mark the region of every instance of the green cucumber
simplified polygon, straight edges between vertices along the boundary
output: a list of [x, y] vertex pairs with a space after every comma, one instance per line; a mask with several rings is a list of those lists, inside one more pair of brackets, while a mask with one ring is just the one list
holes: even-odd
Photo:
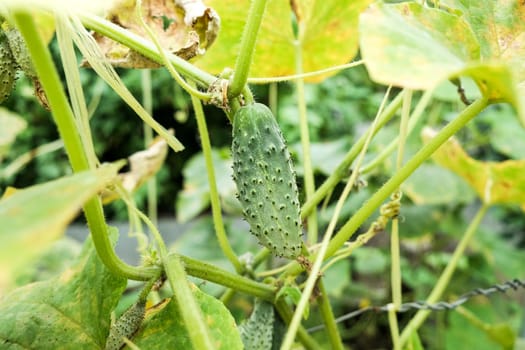
[[273, 341], [274, 323], [275, 318], [273, 305], [271, 303], [257, 299], [255, 302], [253, 311], [249, 319], [240, 325], [239, 329], [242, 341], [246, 350], [271, 350]]
[[16, 75], [18, 68], [18, 66], [14, 58], [9, 46], [8, 39], [4, 31], [0, 28], [0, 104], [9, 97], [14, 87], [16, 79]]
[[261, 243], [277, 256], [294, 259], [300, 255], [302, 246], [302, 233], [297, 185], [290, 155], [279, 127], [271, 111], [265, 105], [254, 103], [242, 107], [235, 113], [233, 121], [233, 137], [232, 146], [233, 168], [233, 177], [238, 189], [238, 196], [245, 218], [250, 225], [251, 231]]
[[37, 77], [28, 49], [22, 36], [20, 32], [15, 28], [9, 28], [6, 32], [6, 34], [11, 52], [18, 66], [24, 73], [28, 78], [34, 79]]
[[135, 303], [126, 311], [122, 315], [111, 327], [106, 343], [105, 350], [116, 350], [120, 349], [125, 345], [124, 338], [130, 339], [139, 329], [143, 321], [146, 309], [146, 300], [140, 299]]

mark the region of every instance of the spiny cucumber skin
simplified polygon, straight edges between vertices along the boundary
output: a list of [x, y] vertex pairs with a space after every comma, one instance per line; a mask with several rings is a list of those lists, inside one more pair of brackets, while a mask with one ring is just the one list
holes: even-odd
[[254, 308], [250, 317], [247, 321], [240, 325], [239, 329], [242, 341], [246, 350], [271, 350], [272, 346], [274, 322], [275, 318], [273, 304], [257, 299], [255, 303]]
[[264, 104], [254, 103], [240, 108], [234, 115], [232, 151], [234, 180], [237, 184], [238, 198], [243, 209], [244, 216], [250, 225], [252, 234], [256, 236], [260, 243], [265, 246], [277, 256], [294, 259], [300, 255], [302, 243], [302, 234], [297, 184], [290, 156], [283, 137], [278, 125], [270, 110]]
[[123, 338], [125, 337], [129, 339], [138, 331], [143, 321], [146, 308], [146, 300], [139, 300], [128, 309], [111, 327], [106, 343], [105, 350], [118, 350], [125, 345]]
[[21, 34], [18, 30], [14, 28], [9, 28], [6, 32], [10, 49], [15, 60], [18, 66], [24, 73], [28, 77], [34, 80], [37, 76], [33, 66], [29, 52], [24, 40]]
[[14, 87], [16, 79], [16, 73], [18, 69], [18, 66], [12, 54], [9, 46], [7, 37], [4, 31], [0, 29], [0, 104], [9, 97]]

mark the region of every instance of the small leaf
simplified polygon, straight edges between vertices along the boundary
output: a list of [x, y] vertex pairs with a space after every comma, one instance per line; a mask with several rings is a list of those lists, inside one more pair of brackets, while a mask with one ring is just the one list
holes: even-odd
[[[156, 308], [151, 312], [147, 311], [146, 318], [141, 329], [133, 339], [133, 343], [142, 349], [191, 349], [191, 343], [185, 327], [193, 326], [184, 324], [175, 301], [172, 299], [168, 302], [163, 304], [161, 309]], [[195, 298], [201, 309], [210, 329], [212, 338], [215, 343], [215, 349], [235, 350], [244, 348], [234, 319], [226, 307], [218, 300], [206, 294], [195, 288], [194, 291]]]
[[[276, 301], [280, 298], [286, 298], [290, 300], [293, 305], [298, 305], [299, 302], [301, 298], [301, 293], [300, 289], [296, 286], [285, 286], [280, 289], [279, 290], [276, 296]], [[309, 310], [309, 305], [307, 305], [303, 313], [303, 318], [308, 320], [310, 308]]]
[[[477, 193], [480, 198], [487, 204], [504, 203], [510, 203], [523, 204], [525, 201], [525, 160], [511, 160], [500, 162], [484, 162], [473, 159], [467, 154], [455, 138], [451, 138], [434, 153], [433, 158], [438, 164], [452, 171], [462, 177]], [[426, 141], [432, 137], [436, 132], [426, 127], [423, 131], [423, 139]]]
[[[109, 272], [96, 253], [92, 241], [88, 237], [81, 255], [76, 266], [67, 270], [59, 277], [43, 282], [38, 282], [16, 289], [0, 300], [0, 343], [5, 347], [33, 349], [102, 349], [108, 332], [110, 324], [110, 316], [126, 286], [127, 279], [117, 276]], [[116, 231], [111, 229], [112, 237], [116, 238]]]
[[0, 222], [8, 224], [0, 226], [0, 290], [9, 280], [10, 274], [37, 253], [43, 250], [48, 244], [61, 235], [70, 221], [74, 219], [82, 205], [114, 179], [121, 164], [111, 164], [96, 170], [83, 172], [57, 180], [18, 191], [0, 202]]

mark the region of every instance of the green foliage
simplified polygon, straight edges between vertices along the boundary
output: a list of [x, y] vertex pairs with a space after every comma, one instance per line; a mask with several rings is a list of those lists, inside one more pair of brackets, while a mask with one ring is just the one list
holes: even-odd
[[[103, 347], [110, 325], [110, 315], [117, 303], [126, 285], [126, 279], [112, 274], [104, 265], [94, 249], [91, 239], [87, 239], [82, 252], [76, 263], [58, 277], [24, 286], [3, 297], [0, 302], [0, 338], [5, 346], [21, 346], [27, 348], [58, 348], [99, 349]], [[112, 240], [117, 241], [114, 234]]]

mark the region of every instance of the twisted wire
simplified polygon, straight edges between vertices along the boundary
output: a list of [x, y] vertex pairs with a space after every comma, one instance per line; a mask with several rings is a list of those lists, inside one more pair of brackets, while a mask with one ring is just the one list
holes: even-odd
[[[496, 284], [487, 288], [477, 288], [461, 296], [453, 302], [446, 302], [442, 301], [432, 304], [421, 301], [403, 303], [397, 311], [399, 313], [403, 313], [412, 310], [428, 310], [435, 311], [452, 310], [463, 304], [475, 296], [488, 296], [495, 293], [504, 293], [508, 290], [511, 289], [515, 291], [521, 288], [525, 289], [525, 280], [514, 279], [500, 284]], [[380, 306], [371, 306], [351, 312], [335, 319], [336, 324], [368, 312], [373, 311], [377, 313], [389, 311], [392, 306], [391, 304]], [[307, 332], [315, 332], [324, 329], [324, 324], [323, 324], [309, 328]]]

